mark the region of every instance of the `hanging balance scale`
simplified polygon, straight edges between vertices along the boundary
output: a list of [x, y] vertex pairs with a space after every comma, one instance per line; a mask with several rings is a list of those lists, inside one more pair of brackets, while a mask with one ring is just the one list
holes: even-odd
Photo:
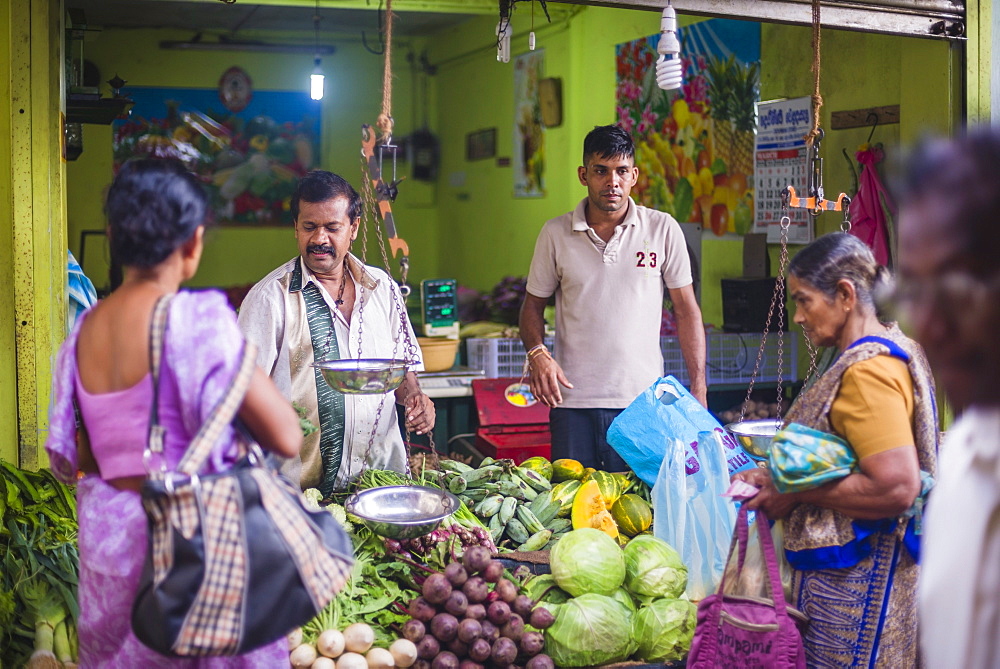
[[[363, 205], [361, 219], [362, 257], [367, 262], [368, 228], [372, 226], [380, 249], [383, 266], [389, 276], [388, 286], [395, 309], [389, 314], [391, 331], [395, 330], [390, 358], [363, 358], [365, 305], [370, 290], [361, 282], [356, 282], [358, 330], [357, 357], [334, 360], [321, 360], [315, 363], [325, 381], [335, 390], [347, 394], [381, 394], [363, 459], [361, 475], [367, 469], [387, 395], [397, 389], [403, 381], [409, 368], [417, 359], [417, 347], [411, 336], [404, 304], [411, 291], [406, 282], [409, 267], [408, 246], [397, 234], [391, 206], [397, 195], [400, 180], [396, 179], [396, 158], [398, 147], [392, 143], [391, 88], [392, 0], [388, 0], [386, 8], [385, 62], [382, 109], [376, 125], [382, 137], [376, 138], [376, 128], [363, 124], [361, 159]], [[344, 503], [345, 510], [357, 517], [375, 534], [397, 540], [414, 538], [431, 532], [448, 516], [459, 510], [461, 504], [455, 495], [442, 489], [414, 484], [410, 469], [410, 436], [407, 431], [404, 441], [406, 456], [404, 461], [405, 475], [410, 484], [378, 487], [351, 492]], [[398, 286], [392, 278], [386, 240], [393, 258], [400, 254], [401, 277]], [[388, 155], [392, 157], [392, 177], [386, 181], [383, 169], [383, 158]], [[435, 449], [432, 432], [428, 432], [431, 450]]]
[[[848, 232], [851, 226], [849, 216], [850, 197], [843, 193], [834, 201], [824, 199], [823, 182], [823, 159], [819, 157], [820, 144], [825, 133], [818, 128], [809, 147], [806, 197], [800, 197], [791, 185], [786, 186], [781, 195], [780, 242], [779, 269], [758, 352], [745, 400], [741, 408], [739, 420], [724, 426], [750, 458], [759, 463], [766, 462], [772, 440], [782, 425], [783, 402], [784, 324], [785, 310], [776, 307], [785, 302], [785, 286], [788, 261], [788, 233], [791, 223], [789, 208], [805, 208], [814, 218], [824, 211], [843, 211], [842, 231]], [[778, 310], [777, 385], [777, 417], [744, 421], [746, 411], [762, 361], [773, 315]], [[809, 385], [814, 379], [817, 369], [817, 350], [807, 336], [806, 342], [810, 358], [810, 366], [803, 385]]]
[[[397, 195], [396, 164], [396, 148], [388, 131], [384, 132], [382, 141], [376, 141], [376, 129], [365, 124], [362, 128], [362, 194], [363, 208], [361, 226], [362, 256], [367, 258], [368, 228], [373, 225], [384, 268], [390, 275], [386, 240], [393, 258], [400, 252], [401, 279], [398, 286], [390, 278], [389, 287], [396, 310], [389, 315], [395, 332], [391, 358], [362, 358], [365, 308], [369, 290], [360, 282], [355, 283], [358, 296], [358, 318], [357, 357], [315, 362], [324, 379], [333, 389], [344, 393], [381, 395], [364, 455], [361, 474], [367, 468], [387, 396], [402, 384], [409, 366], [417, 360], [417, 346], [410, 336], [404, 304], [411, 291], [406, 282], [409, 267], [408, 246], [396, 233], [391, 204]], [[352, 492], [344, 502], [345, 510], [361, 519], [370, 530], [381, 536], [398, 540], [419, 537], [435, 529], [442, 520], [459, 509], [461, 503], [452, 493], [437, 488], [412, 484], [378, 487]], [[383, 176], [383, 156], [392, 155], [392, 178], [387, 182]], [[404, 441], [406, 452], [405, 477], [412, 481], [409, 465], [410, 441], [408, 432]], [[432, 450], [434, 446], [432, 433], [428, 433]]]

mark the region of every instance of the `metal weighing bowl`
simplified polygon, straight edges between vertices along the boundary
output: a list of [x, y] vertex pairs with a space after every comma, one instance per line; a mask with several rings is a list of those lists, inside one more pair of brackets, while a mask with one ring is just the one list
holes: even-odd
[[335, 391], [347, 394], [384, 394], [396, 389], [402, 382], [406, 373], [407, 361], [399, 359], [348, 359], [326, 360], [317, 362], [312, 365], [318, 368], [327, 384]]
[[747, 454], [752, 458], [759, 461], [766, 460], [773, 439], [781, 426], [781, 422], [772, 418], [746, 421], [728, 424], [724, 428], [732, 435]]
[[360, 518], [371, 531], [381, 536], [397, 540], [414, 538], [425, 535], [437, 528], [442, 520], [460, 508], [460, 503], [456, 496], [444, 490], [422, 486], [385, 486], [361, 491], [348, 497], [344, 505], [347, 512]]

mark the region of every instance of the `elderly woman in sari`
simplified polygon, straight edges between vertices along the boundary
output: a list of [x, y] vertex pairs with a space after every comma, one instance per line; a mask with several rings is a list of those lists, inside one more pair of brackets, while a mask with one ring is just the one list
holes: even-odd
[[926, 348], [934, 370], [959, 418], [949, 429], [942, 448], [941, 473], [928, 507], [919, 597], [922, 651], [928, 666], [982, 669], [1000, 667], [1000, 446], [1000, 236], [997, 225], [1000, 208], [1000, 133], [983, 127], [953, 141], [933, 141], [922, 146], [910, 162], [900, 214], [899, 282], [894, 299], [902, 320]]
[[932, 378], [923, 351], [894, 324], [885, 324], [878, 316], [872, 293], [888, 279], [888, 271], [875, 263], [872, 253], [859, 239], [842, 232], [820, 237], [797, 254], [789, 265], [788, 289], [796, 307], [794, 319], [814, 346], [835, 347], [839, 354], [829, 368], [799, 395], [787, 414], [785, 425], [804, 426], [846, 445], [846, 452], [857, 462], [849, 474], [813, 488], [794, 492], [780, 493], [769, 470], [757, 469], [735, 475], [761, 489], [748, 505], [784, 522], [784, 549], [793, 572], [791, 604], [810, 616], [810, 624], [803, 636], [809, 667], [867, 666], [897, 669], [920, 666], [917, 638], [916, 587], [918, 574], [920, 515], [923, 493], [936, 471], [938, 427]]

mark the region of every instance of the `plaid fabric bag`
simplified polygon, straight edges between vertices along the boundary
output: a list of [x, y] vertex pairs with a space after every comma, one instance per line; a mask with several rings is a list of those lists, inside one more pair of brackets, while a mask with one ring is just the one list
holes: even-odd
[[226, 394], [197, 433], [174, 472], [149, 466], [156, 457], [162, 462], [164, 429], [158, 422], [158, 382], [170, 295], [157, 301], [150, 335], [151, 367], [154, 389], [148, 448], [144, 455], [150, 474], [142, 488], [142, 501], [149, 520], [149, 548], [132, 613], [132, 628], [139, 641], [167, 656], [192, 657], [241, 654], [272, 642], [314, 617], [344, 586], [353, 564], [351, 540], [329, 512], [309, 510], [299, 490], [268, 465], [257, 444], [250, 444], [244, 457], [228, 471], [203, 476], [199, 474], [222, 430], [232, 421], [242, 402], [255, 366], [255, 351], [246, 343], [239, 368]]

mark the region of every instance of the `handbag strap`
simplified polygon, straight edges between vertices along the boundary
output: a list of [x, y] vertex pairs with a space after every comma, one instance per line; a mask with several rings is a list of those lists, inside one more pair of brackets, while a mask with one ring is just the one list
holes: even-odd
[[[233, 421], [243, 401], [256, 365], [256, 348], [245, 340], [236, 372], [221, 400], [215, 405], [190, 443], [177, 467], [177, 472], [190, 476], [197, 474], [207, 460], [223, 429]], [[159, 456], [162, 462], [163, 439], [165, 431], [159, 422], [158, 407], [160, 370], [161, 370], [169, 304], [174, 294], [167, 294], [158, 299], [153, 311], [150, 335], [150, 368], [153, 384], [153, 399], [151, 408], [148, 452]], [[160, 465], [159, 473], [165, 473], [165, 464]], [[157, 473], [150, 471], [151, 477]]]
[[[147, 446], [143, 454], [143, 461], [150, 478], [162, 478], [166, 472], [166, 465], [163, 456], [163, 444], [166, 430], [160, 425], [158, 409], [160, 368], [169, 307], [174, 293], [164, 295], [157, 299], [152, 312], [149, 339], [149, 357], [153, 391], [147, 440]], [[154, 458], [158, 460], [158, 466], [154, 467], [153, 462]]]
[[[779, 615], [786, 615], [786, 602], [768, 519], [763, 511], [758, 509], [755, 513], [762, 556], [767, 569], [768, 579], [768, 587], [775, 609]], [[737, 579], [742, 570], [749, 538], [749, 529], [748, 512], [746, 504], [742, 504], [738, 514], [728, 557], [727, 564], [732, 560], [734, 550], [739, 549], [739, 560], [736, 572]], [[724, 568], [718, 589], [720, 594], [725, 592], [726, 571]]]

